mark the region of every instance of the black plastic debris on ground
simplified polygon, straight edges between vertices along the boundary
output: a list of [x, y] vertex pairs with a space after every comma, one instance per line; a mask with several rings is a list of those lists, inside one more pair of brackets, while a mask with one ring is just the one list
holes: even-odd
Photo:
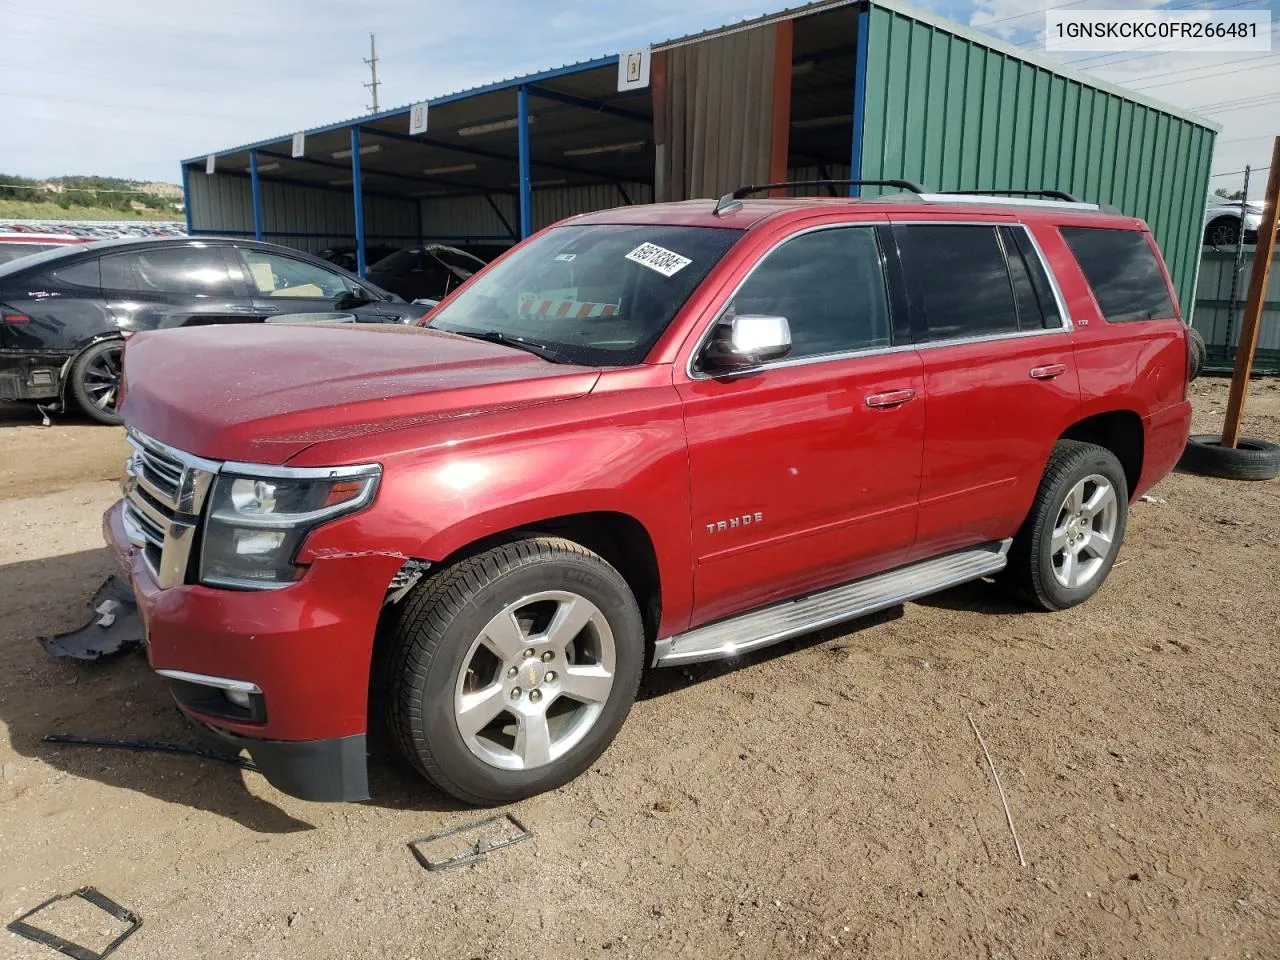
[[[510, 813], [504, 813], [457, 827], [444, 830], [411, 841], [407, 844], [414, 856], [423, 867], [431, 872], [465, 864], [482, 858], [489, 852], [513, 845], [531, 837], [533, 833]], [[481, 835], [467, 844], [466, 838], [460, 838], [459, 843], [466, 844], [454, 854], [433, 859], [424, 848], [441, 841], [477, 831]], [[502, 824], [502, 830], [486, 831], [485, 828], [495, 824]]]
[[[71, 893], [52, 897], [7, 924], [8, 930], [31, 941], [50, 947], [75, 960], [102, 960], [111, 954], [142, 925], [142, 919], [135, 913], [121, 906], [92, 887], [85, 886]], [[25, 921], [55, 904], [73, 898], [80, 898], [130, 926], [117, 936], [100, 952], [75, 944]]]
[[257, 766], [252, 759], [218, 752], [189, 744], [149, 740], [134, 740], [101, 736], [87, 736], [72, 734], [48, 734], [42, 738], [44, 742], [62, 745], [115, 748], [141, 752], [150, 751], [192, 756], [215, 760], [235, 765], [248, 770], [258, 770]]
[[112, 575], [101, 585], [88, 604], [93, 618], [81, 628], [51, 637], [40, 637], [39, 642], [48, 653], [54, 656], [94, 661], [105, 655], [141, 648], [145, 640], [145, 632], [132, 590], [124, 581]]

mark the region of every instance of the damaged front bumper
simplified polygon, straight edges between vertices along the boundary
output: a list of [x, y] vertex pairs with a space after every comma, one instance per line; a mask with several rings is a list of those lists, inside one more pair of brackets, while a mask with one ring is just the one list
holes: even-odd
[[240, 749], [247, 750], [271, 784], [289, 795], [315, 801], [360, 800], [368, 797], [365, 751], [369, 676], [373, 642], [383, 598], [402, 561], [394, 556], [362, 555], [315, 559], [302, 579], [286, 588], [268, 591], [237, 590], [182, 583], [161, 590], [150, 573], [140, 550], [128, 540], [120, 502], [104, 514], [104, 536], [124, 576], [131, 583], [147, 638], [146, 650], [150, 666], [165, 678], [180, 709]]

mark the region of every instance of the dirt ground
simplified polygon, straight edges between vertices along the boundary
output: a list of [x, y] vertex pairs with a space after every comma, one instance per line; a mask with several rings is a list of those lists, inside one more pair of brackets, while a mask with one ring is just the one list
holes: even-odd
[[[0, 409], [0, 917], [6, 921], [52, 895], [91, 884], [144, 917], [144, 927], [118, 950], [121, 960], [207, 956], [337, 958], [740, 957], [1280, 958], [1280, 679], [1280, 482], [1244, 484], [1173, 474], [1133, 508], [1122, 558], [1102, 592], [1085, 606], [1054, 615], [1024, 612], [986, 584], [968, 585], [862, 624], [814, 635], [742, 661], [651, 674], [619, 739], [591, 771], [570, 785], [512, 808], [535, 836], [474, 866], [429, 874], [413, 860], [406, 841], [478, 817], [415, 779], [381, 743], [373, 743], [372, 802], [349, 805], [308, 804], [279, 794], [254, 773], [202, 759], [42, 744], [46, 732], [188, 739], [192, 734], [138, 654], [87, 665], [52, 660], [35, 639], [82, 623], [86, 600], [111, 569], [100, 536], [100, 514], [115, 498], [124, 449], [120, 431], [68, 421], [45, 429], [26, 410]], [[1246, 433], [1280, 441], [1280, 382], [1254, 382]], [[1002, 779], [1028, 865], [1020, 866], [995, 787], [966, 715], [978, 723]], [[1194, 384], [1198, 431], [1218, 428], [1225, 403], [1224, 380]], [[52, 950], [2, 933], [0, 958], [50, 958]], [[99, 945], [115, 922], [71, 917], [62, 920]]]

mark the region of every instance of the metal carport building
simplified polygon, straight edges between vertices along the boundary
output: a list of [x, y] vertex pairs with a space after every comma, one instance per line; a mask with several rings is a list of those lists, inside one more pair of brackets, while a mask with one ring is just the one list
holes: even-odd
[[182, 162], [189, 231], [198, 234], [252, 236], [313, 250], [344, 243], [406, 245], [429, 241], [502, 246], [570, 214], [622, 204], [718, 195], [746, 183], [825, 178], [906, 178], [936, 189], [1056, 189], [1142, 217], [1150, 224], [1170, 267], [1185, 312], [1192, 302], [1216, 125], [1195, 115], [1065, 68], [1043, 57], [896, 0], [827, 0], [645, 48], [549, 70], [322, 127], [258, 142]]

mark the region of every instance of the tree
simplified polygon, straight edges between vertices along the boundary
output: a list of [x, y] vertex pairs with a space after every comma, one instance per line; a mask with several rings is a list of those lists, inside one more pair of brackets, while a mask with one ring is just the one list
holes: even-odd
[[1245, 199], [1243, 191], [1239, 190], [1231, 192], [1224, 188], [1218, 188], [1213, 192], [1216, 196], [1229, 201], [1239, 201]]

